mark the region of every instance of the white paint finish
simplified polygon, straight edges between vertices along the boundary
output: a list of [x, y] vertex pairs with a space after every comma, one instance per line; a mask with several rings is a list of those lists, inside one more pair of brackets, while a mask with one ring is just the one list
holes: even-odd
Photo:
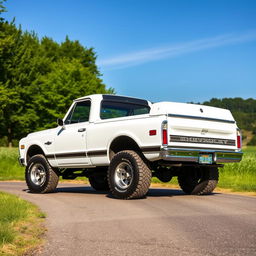
[[[58, 166], [75, 165], [88, 165], [90, 164], [90, 160], [86, 155], [86, 139], [87, 133], [86, 129], [88, 128], [89, 122], [85, 122], [81, 123], [65, 125], [65, 128], [59, 127], [56, 129], [56, 133], [54, 143], [54, 151]], [[59, 156], [57, 155], [68, 153], [72, 154], [77, 153], [81, 153], [79, 152], [84, 152], [84, 156], [82, 157], [67, 157]], [[85, 131], [81, 132], [78, 131], [81, 129], [85, 129]]]
[[[26, 137], [22, 139], [19, 143], [19, 145], [23, 144], [25, 145], [25, 149], [24, 150], [20, 150], [21, 157], [24, 158], [25, 162], [26, 165], [27, 163], [27, 153], [31, 146], [36, 145], [40, 147], [43, 151], [45, 155], [53, 154], [54, 152], [53, 143], [55, 136], [54, 137], [57, 128], [53, 128], [55, 129], [48, 129], [43, 131], [35, 132], [30, 134]], [[50, 159], [49, 161], [52, 166], [56, 166], [57, 164], [56, 160], [54, 159]], [[47, 142], [52, 142], [52, 144], [48, 145], [44, 144]]]
[[[202, 105], [184, 103], [168, 102], [160, 102], [152, 105], [150, 114], [153, 115], [161, 115], [172, 114], [179, 115], [200, 117], [211, 118], [215, 118], [234, 121], [234, 119], [230, 111], [229, 110], [213, 107]], [[200, 111], [202, 110], [203, 112]]]
[[[126, 136], [131, 138], [137, 143], [139, 147], [144, 147], [161, 146], [161, 124], [165, 117], [151, 117], [148, 115], [141, 115], [139, 116], [129, 117], [125, 117], [112, 119], [102, 120], [90, 125], [89, 125], [87, 133], [87, 141], [88, 149], [93, 150], [109, 150], [109, 148], [114, 139], [121, 136]], [[99, 157], [91, 157], [92, 164], [99, 164]], [[149, 130], [157, 130], [157, 135], [153, 136], [149, 136]], [[156, 158], [154, 154], [148, 154], [147, 156], [150, 161]], [[109, 158], [103, 158], [100, 160], [106, 160], [105, 164], [109, 164]]]
[[[197, 120], [184, 118], [168, 117], [168, 136], [172, 135], [191, 136], [207, 138], [214, 138], [234, 140], [236, 141], [236, 131], [237, 127], [235, 123], [226, 123], [215, 121], [201, 120]], [[232, 146], [207, 144], [200, 144], [182, 143], [182, 146], [189, 147], [196, 147], [200, 148], [201, 147], [213, 149], [213, 148], [228, 149], [236, 149], [236, 146]], [[177, 142], [173, 142], [169, 141], [169, 145], [175, 147], [181, 146], [181, 143]]]
[[[191, 104], [163, 102], [153, 104], [149, 103], [151, 110], [149, 114], [116, 118], [104, 120], [100, 120], [100, 108], [102, 99], [102, 95], [91, 95], [76, 99], [69, 109], [71, 111], [75, 102], [86, 100], [91, 100], [91, 109], [89, 122], [66, 125], [61, 133], [58, 132], [63, 128], [60, 127], [30, 134], [21, 140], [19, 144], [25, 144], [25, 150], [20, 150], [21, 157], [26, 159], [26, 152], [30, 145], [37, 145], [41, 147], [46, 155], [84, 152], [89, 151], [107, 151], [108, 155], [98, 155], [87, 157], [86, 152], [84, 157], [65, 157], [49, 160], [52, 166], [67, 167], [87, 167], [107, 165], [109, 164], [109, 148], [114, 139], [120, 136], [126, 136], [132, 138], [141, 148], [146, 147], [161, 147], [162, 140], [161, 125], [164, 120], [168, 120], [168, 139], [170, 135], [179, 135], [228, 139], [236, 140], [236, 131], [237, 127], [235, 123], [225, 123], [217, 121], [174, 117], [166, 117], [170, 114], [198, 117], [212, 118], [228, 120], [234, 121], [230, 111], [223, 109]], [[219, 145], [169, 142], [169, 146], [178, 147], [188, 147], [207, 148], [212, 149], [219, 148], [234, 150], [236, 146], [225, 146]], [[144, 157], [152, 161], [159, 159], [160, 155], [156, 152], [147, 152]], [[150, 130], [156, 130], [157, 134], [153, 136], [148, 135]], [[47, 147], [44, 143], [50, 140], [54, 142]], [[86, 132], [77, 132], [81, 128], [86, 128]], [[65, 115], [64, 119], [68, 117], [69, 112]], [[204, 110], [201, 113], [200, 109]]]

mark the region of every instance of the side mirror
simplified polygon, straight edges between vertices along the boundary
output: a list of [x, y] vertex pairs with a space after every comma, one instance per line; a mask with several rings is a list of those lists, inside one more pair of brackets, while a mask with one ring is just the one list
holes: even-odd
[[64, 124], [63, 119], [58, 118], [57, 120], [57, 124], [60, 126], [64, 126]]

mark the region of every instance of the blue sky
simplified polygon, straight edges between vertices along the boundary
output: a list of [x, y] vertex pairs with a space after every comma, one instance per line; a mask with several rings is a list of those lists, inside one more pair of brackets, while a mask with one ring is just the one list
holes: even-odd
[[5, 5], [9, 11], [3, 16], [9, 20], [16, 17], [16, 24], [21, 24], [23, 29], [35, 31], [39, 37], [48, 36], [59, 42], [63, 41], [67, 34], [71, 40], [79, 40], [85, 47], [94, 47], [98, 57], [97, 61], [105, 84], [114, 88], [118, 94], [144, 98], [154, 101], [162, 101], [201, 102], [214, 97], [220, 98], [231, 97], [256, 98], [256, 1], [252, 0], [188, 0], [170, 1], [158, 0], [92, 0], [88, 1], [82, 0], [69, 1], [65, 0], [8, 0]]

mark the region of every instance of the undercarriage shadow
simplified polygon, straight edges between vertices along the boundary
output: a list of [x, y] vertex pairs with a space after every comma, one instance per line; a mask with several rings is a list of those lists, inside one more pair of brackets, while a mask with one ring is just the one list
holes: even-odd
[[[97, 191], [92, 188], [93, 187], [87, 186], [73, 186], [69, 187], [62, 187], [56, 188], [55, 193], [73, 193], [92, 194], [105, 194], [107, 197], [114, 198], [108, 191]], [[186, 194], [181, 190], [177, 189], [165, 188], [150, 188], [146, 196], [147, 197], [157, 197], [176, 196], [183, 196]]]
[[[68, 186], [69, 185], [56, 188], [54, 192], [52, 193], [77, 193], [81, 194], [106, 195], [106, 197], [110, 198], [115, 199], [109, 191], [97, 191], [95, 190], [91, 187], [87, 185], [83, 186], [71, 186], [73, 185], [72, 183], [70, 187]], [[172, 188], [150, 188], [148, 192], [144, 198], [140, 198], [143, 199], [153, 197], [164, 197], [189, 196], [182, 191], [183, 190]], [[221, 194], [216, 192], [209, 195], [203, 195], [206, 196], [211, 196], [217, 194]], [[26, 193], [31, 193], [28, 189], [24, 189], [22, 190], [28, 192]]]
[[87, 186], [81, 186], [77, 187], [62, 187], [56, 188], [54, 192], [57, 193], [76, 193], [93, 194], [106, 194], [109, 192], [105, 191], [97, 191], [92, 188], [93, 187]]
[[147, 194], [148, 197], [156, 197], [173, 196], [183, 196], [186, 194], [181, 190], [177, 189], [165, 188], [150, 188]]

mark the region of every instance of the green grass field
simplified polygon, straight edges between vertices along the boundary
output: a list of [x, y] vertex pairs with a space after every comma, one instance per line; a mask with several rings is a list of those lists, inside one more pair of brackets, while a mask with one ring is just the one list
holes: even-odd
[[[231, 189], [234, 191], [249, 191], [256, 192], [256, 147], [248, 147], [243, 149], [244, 153], [243, 160], [239, 163], [235, 163], [225, 164], [224, 168], [219, 168], [220, 174], [219, 184], [218, 187]], [[0, 148], [0, 180], [24, 180], [24, 167], [19, 166], [17, 159], [18, 159], [18, 152], [17, 148]], [[162, 183], [154, 177], [152, 182], [158, 183]], [[170, 183], [177, 184], [177, 180], [175, 177]]]
[[1, 147], [0, 150], [0, 180], [24, 180], [24, 167], [21, 167], [18, 162], [18, 149], [16, 148], [7, 148]]
[[46, 216], [41, 212], [39, 211], [37, 207], [28, 202], [23, 200], [16, 196], [1, 192], [0, 193], [0, 255], [24, 255], [28, 250], [30, 251], [41, 243], [42, 241], [41, 237], [44, 230], [42, 226], [42, 219]]
[[256, 147], [255, 147], [250, 146], [243, 150], [244, 152], [243, 160], [239, 163], [231, 163], [224, 165], [224, 168], [220, 168], [219, 170], [220, 174], [219, 184], [218, 186], [222, 188], [229, 188], [233, 190], [234, 191], [248, 191], [256, 192]]

